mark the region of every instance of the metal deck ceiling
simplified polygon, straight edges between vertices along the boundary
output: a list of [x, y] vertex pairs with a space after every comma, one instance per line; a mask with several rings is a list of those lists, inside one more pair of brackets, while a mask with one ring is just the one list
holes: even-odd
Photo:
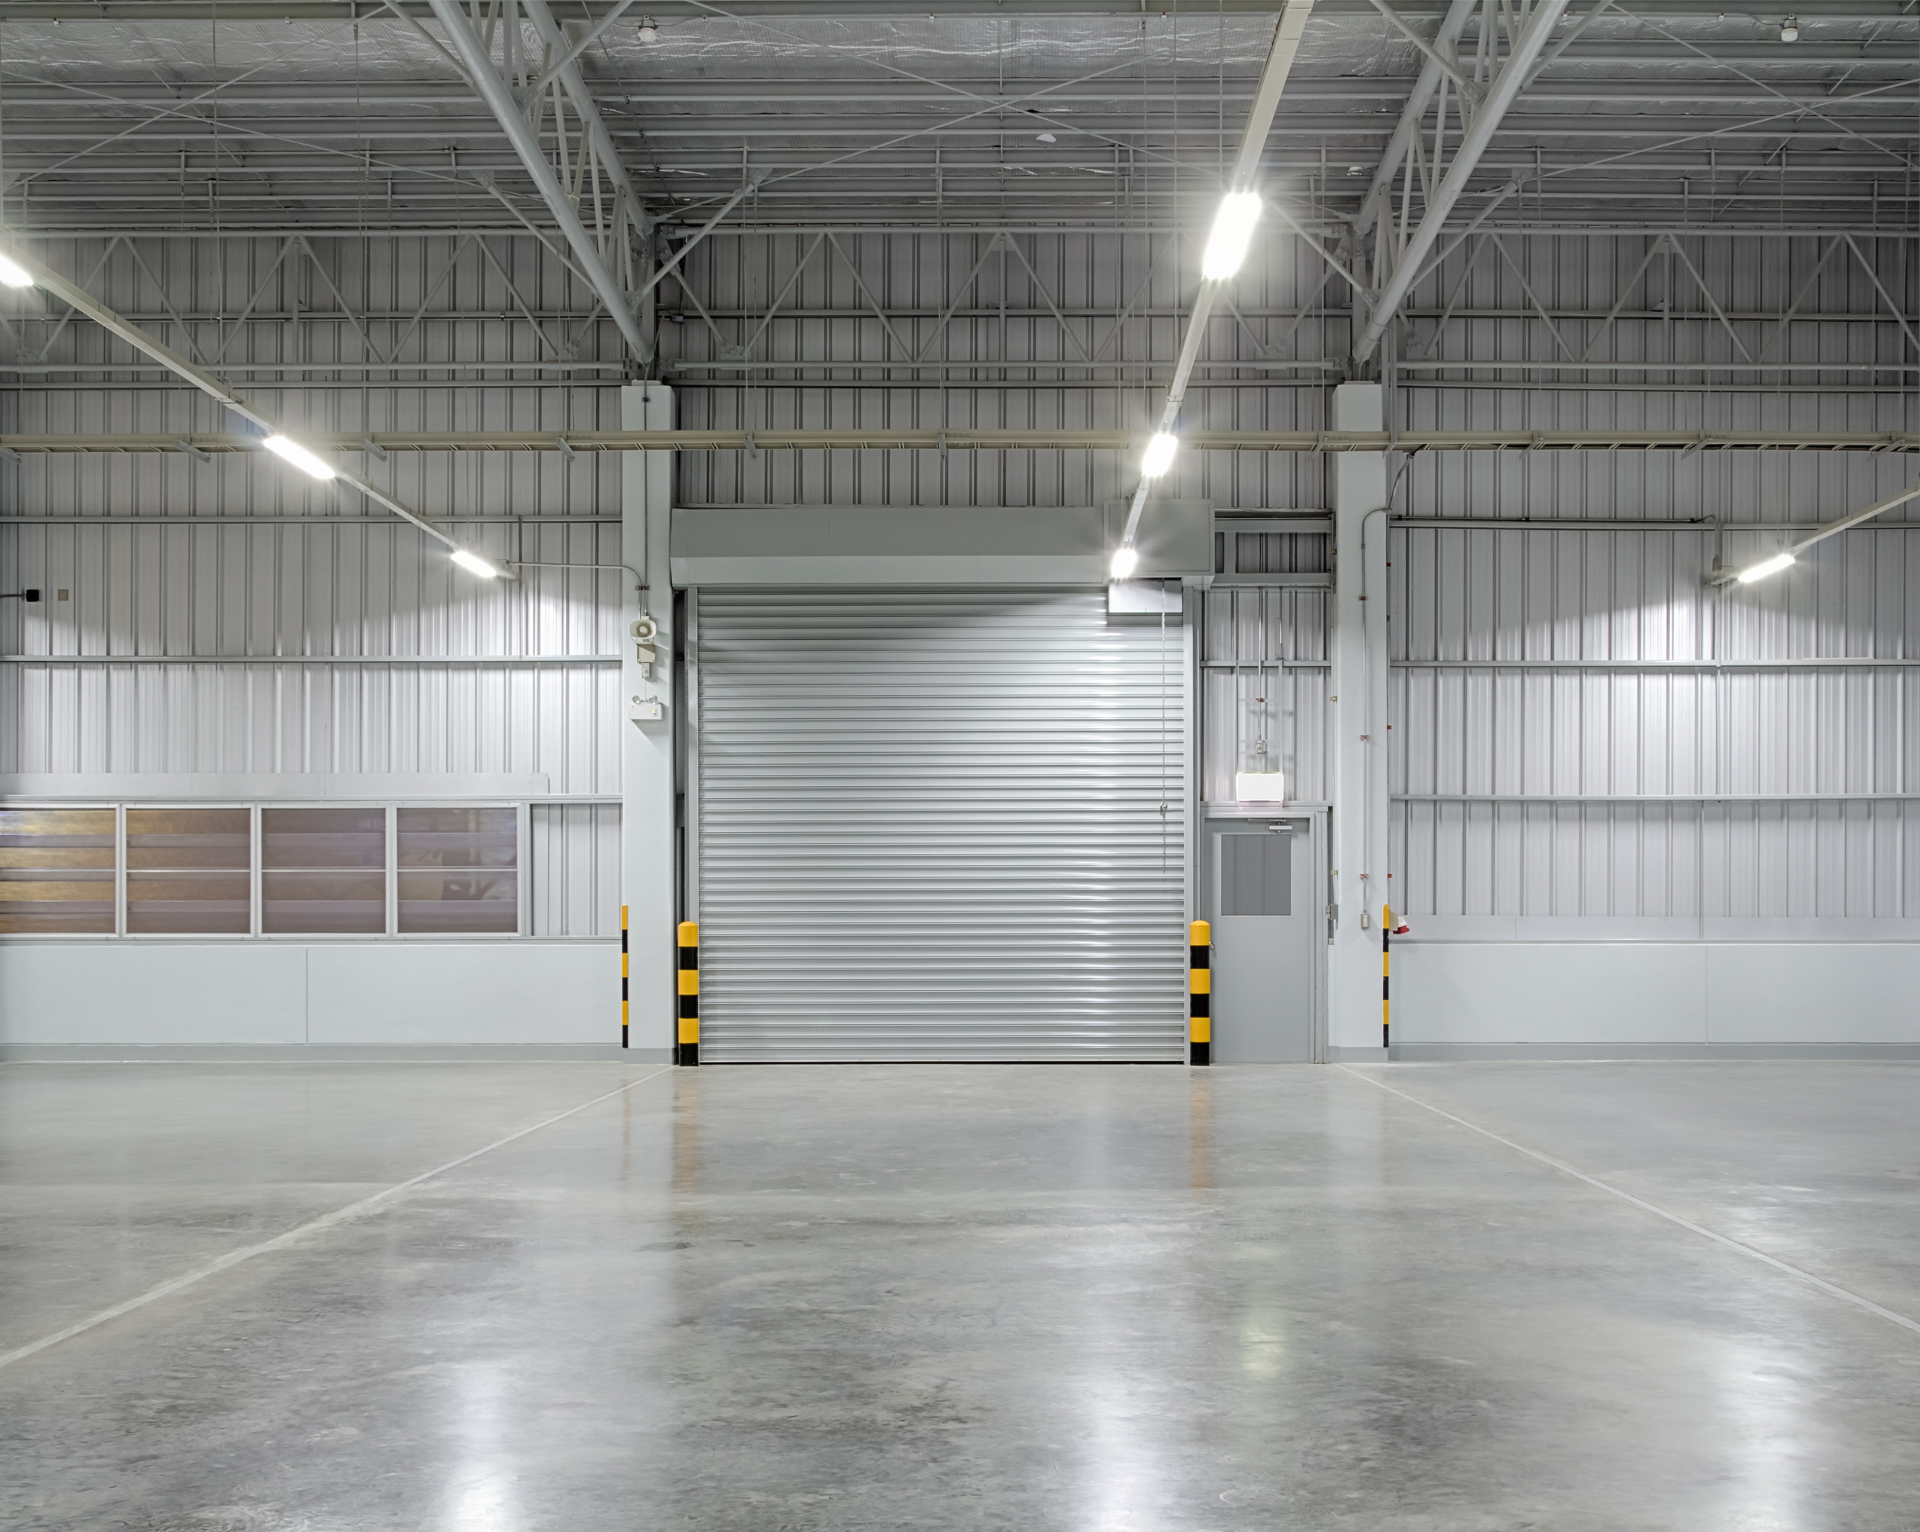
[[[667, 221], [700, 221], [747, 178], [764, 185], [731, 216], [737, 224], [925, 225], [980, 221], [1123, 229], [1188, 220], [1211, 198], [1272, 28], [1271, 5], [1207, 4], [1189, 15], [1114, 15], [1115, 7], [838, 6], [829, 18], [767, 3], [712, 16], [661, 0], [657, 40], [644, 43], [624, 18], [580, 58], [581, 70], [638, 190]], [[140, 7], [0, 4], [0, 118], [7, 219], [38, 230], [465, 227], [546, 216], [496, 123], [414, 22], [365, 4], [176, 6], [160, 0]], [[1527, 217], [1570, 224], [1683, 223], [1913, 228], [1916, 211], [1920, 19], [1891, 5], [1799, 6], [1800, 41], [1778, 41], [1778, 18], [1636, 2], [1598, 17], [1502, 122], [1476, 178], [1488, 188], [1522, 177]], [[1330, 2], [1315, 9], [1267, 149], [1266, 176], [1321, 227], [1353, 214], [1423, 58], [1374, 10]], [[1431, 29], [1434, 6], [1404, 5], [1402, 15]], [[562, 20], [602, 8], [557, 4]]]

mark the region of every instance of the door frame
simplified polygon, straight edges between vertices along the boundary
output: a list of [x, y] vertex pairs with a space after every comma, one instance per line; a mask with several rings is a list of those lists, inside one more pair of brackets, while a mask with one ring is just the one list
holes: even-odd
[[[1328, 811], [1324, 806], [1207, 804], [1195, 826], [1198, 843], [1192, 863], [1197, 886], [1195, 893], [1198, 918], [1213, 921], [1217, 916], [1216, 828], [1235, 823], [1268, 823], [1284, 819], [1293, 823], [1296, 851], [1305, 838], [1309, 870], [1322, 894], [1321, 903], [1328, 906], [1332, 896], [1328, 855]], [[1310, 975], [1311, 1063], [1327, 1063], [1327, 954], [1331, 939], [1330, 922], [1324, 920], [1310, 948], [1313, 955]], [[1312, 910], [1305, 912], [1309, 919], [1315, 918]]]

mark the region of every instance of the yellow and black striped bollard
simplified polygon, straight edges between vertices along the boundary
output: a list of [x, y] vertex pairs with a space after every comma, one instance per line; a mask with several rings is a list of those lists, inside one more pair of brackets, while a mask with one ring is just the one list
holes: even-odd
[[1391, 906], [1383, 906], [1381, 929], [1382, 958], [1382, 1048], [1390, 1047], [1389, 968], [1389, 950], [1390, 934], [1393, 921]]
[[678, 1006], [676, 1062], [680, 1065], [691, 1066], [699, 1064], [699, 982], [698, 925], [694, 922], [682, 922], [678, 928]]
[[1210, 923], [1196, 920], [1190, 927], [1189, 1010], [1189, 1064], [1196, 1066], [1210, 1065], [1211, 1024], [1210, 1009], [1211, 988]]
[[621, 979], [621, 1045], [624, 1050], [629, 1047], [629, 987], [629, 960], [628, 907], [623, 905], [621, 913], [620, 973]]

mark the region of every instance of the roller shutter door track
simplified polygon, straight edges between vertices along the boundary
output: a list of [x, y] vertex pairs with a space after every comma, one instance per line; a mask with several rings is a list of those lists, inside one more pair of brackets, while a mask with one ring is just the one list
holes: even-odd
[[696, 592], [694, 605], [697, 908], [702, 931], [702, 1062], [904, 1061], [1181, 1061], [1184, 1057], [1182, 650], [1178, 624], [1109, 627], [1103, 591], [946, 591], [915, 592]]

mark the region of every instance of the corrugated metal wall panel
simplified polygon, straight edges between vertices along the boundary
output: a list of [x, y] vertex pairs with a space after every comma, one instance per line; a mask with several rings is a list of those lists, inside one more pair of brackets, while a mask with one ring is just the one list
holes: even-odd
[[697, 619], [698, 917], [702, 925], [702, 1060], [954, 1059], [1179, 1060], [1184, 1056], [1183, 641], [1152, 626], [1108, 626], [1102, 591], [944, 591], [916, 593], [699, 592]]
[[618, 937], [620, 929], [620, 806], [616, 804], [565, 804], [535, 803], [530, 808], [532, 890], [531, 933], [536, 936]]
[[[1234, 773], [1243, 770], [1279, 770], [1285, 774], [1288, 799], [1299, 802], [1327, 802], [1332, 788], [1328, 776], [1328, 652], [1330, 591], [1313, 587], [1219, 587], [1202, 593], [1199, 646], [1201, 798], [1207, 802], [1232, 802]], [[1331, 539], [1288, 536], [1286, 541], [1327, 543]]]
[[[138, 527], [119, 517], [95, 525], [9, 526], [0, 517], [0, 579], [46, 588], [46, 601], [0, 606], [0, 670], [10, 726], [0, 738], [0, 771], [156, 771], [545, 772], [557, 794], [618, 791], [618, 668], [591, 660], [617, 651], [622, 576], [617, 569], [527, 569], [519, 582], [481, 582], [464, 575], [412, 528], [387, 520], [351, 524]], [[608, 526], [529, 525], [517, 535], [523, 558], [550, 562], [618, 563], [618, 530]], [[541, 664], [300, 663], [312, 660], [538, 655], [578, 661]]]
[[[1392, 791], [1413, 800], [1511, 796], [1736, 798], [1780, 794], [1776, 802], [1588, 803], [1397, 802], [1395, 883], [1410, 914], [1624, 919], [1920, 919], [1907, 871], [1908, 820], [1920, 821], [1915, 801], [1831, 801], [1833, 795], [1911, 794], [1920, 665], [1740, 667], [1743, 662], [1853, 658], [1903, 661], [1920, 653], [1920, 600], [1908, 575], [1920, 553], [1920, 530], [1876, 526], [1816, 545], [1788, 575], [1757, 585], [1712, 589], [1703, 582], [1718, 541], [1711, 532], [1559, 531], [1396, 528], [1393, 545]], [[1730, 535], [1732, 562], [1753, 555]]]
[[[691, 428], [760, 429], [847, 426], [1147, 429], [1191, 299], [1190, 273], [1165, 233], [964, 231], [853, 236], [749, 232], [709, 238], [687, 257], [688, 284], [700, 298], [662, 338], [669, 381], [694, 381], [680, 396], [681, 425]], [[688, 454], [680, 464], [680, 497], [687, 504], [799, 503], [1085, 505], [1120, 497], [1131, 488], [1132, 464], [1114, 452], [845, 452]], [[1320, 262], [1293, 238], [1265, 239], [1235, 284], [1238, 309], [1215, 317], [1183, 420], [1188, 429], [1318, 429], [1326, 423], [1319, 365], [1294, 378], [1275, 359], [1326, 356], [1347, 331], [1344, 313], [1292, 322], [1301, 309], [1325, 309]], [[1323, 506], [1323, 465], [1314, 455], [1188, 453], [1174, 466], [1167, 493], [1247, 509]], [[1210, 376], [1219, 364], [1237, 360], [1267, 373], [1267, 382]], [[732, 376], [755, 364], [775, 371], [735, 383]]]

